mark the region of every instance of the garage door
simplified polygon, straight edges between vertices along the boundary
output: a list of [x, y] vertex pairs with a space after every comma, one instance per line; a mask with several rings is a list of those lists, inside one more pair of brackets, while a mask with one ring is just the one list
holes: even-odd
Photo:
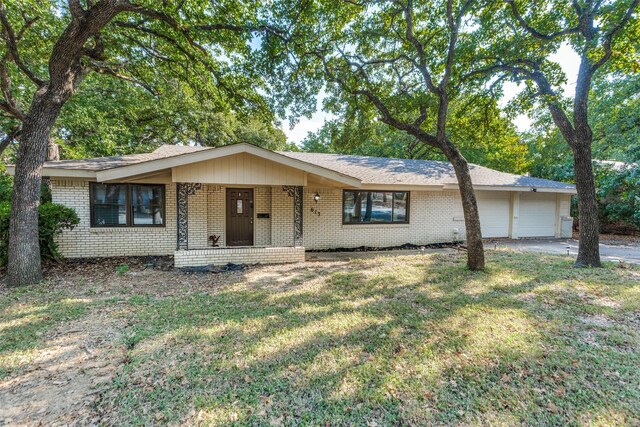
[[518, 228], [518, 233], [520, 237], [551, 237], [555, 235], [556, 223], [556, 194], [532, 193], [522, 193], [520, 197]]
[[477, 198], [481, 224], [482, 235], [486, 238], [509, 237], [510, 198], [509, 192], [477, 192]]

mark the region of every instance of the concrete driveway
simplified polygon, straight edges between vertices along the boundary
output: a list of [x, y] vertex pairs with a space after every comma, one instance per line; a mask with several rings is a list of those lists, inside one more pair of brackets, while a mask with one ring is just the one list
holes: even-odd
[[[525, 239], [521, 240], [516, 240], [489, 242], [485, 243], [485, 249], [492, 249], [497, 243], [497, 247], [506, 247], [523, 251], [534, 252], [569, 255], [576, 257], [578, 248], [578, 241], [574, 239]], [[614, 243], [608, 242], [600, 243], [600, 252], [602, 261], [612, 261], [617, 262], [622, 261], [629, 263], [640, 264], [640, 245], [635, 242], [620, 242]]]

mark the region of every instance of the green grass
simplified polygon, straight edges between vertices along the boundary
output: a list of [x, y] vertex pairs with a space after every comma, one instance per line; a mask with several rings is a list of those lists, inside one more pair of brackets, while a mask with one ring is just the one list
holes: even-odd
[[11, 372], [33, 360], [36, 355], [38, 344], [41, 340], [44, 333], [60, 322], [76, 319], [86, 314], [87, 301], [73, 297], [64, 292], [59, 292], [42, 289], [48, 285], [44, 285], [14, 289], [7, 295], [0, 295], [0, 381]]
[[[481, 424], [504, 425], [637, 425], [640, 421], [640, 269], [634, 268], [573, 269], [569, 258], [505, 252], [488, 252], [488, 270], [479, 274], [466, 271], [462, 256], [441, 255], [355, 260], [341, 268], [303, 268], [289, 281], [243, 281], [204, 293], [185, 290], [168, 297], [142, 293], [122, 296], [129, 320], [122, 339], [129, 350], [127, 359], [98, 405], [115, 424], [192, 423], [212, 425], [370, 425]], [[52, 299], [49, 291], [34, 289], [1, 297], [0, 337], [0, 366], [15, 370], [15, 353], [38, 347], [40, 333], [69, 318], [89, 315], [91, 306], [60, 296]]]

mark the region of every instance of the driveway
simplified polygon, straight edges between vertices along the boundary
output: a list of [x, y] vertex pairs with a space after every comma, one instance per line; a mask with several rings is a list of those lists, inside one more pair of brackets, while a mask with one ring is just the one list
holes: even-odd
[[[495, 243], [485, 243], [485, 249], [493, 248], [496, 243], [498, 247], [506, 247], [523, 251], [534, 252], [557, 254], [568, 254], [575, 257], [578, 250], [578, 241], [574, 239], [525, 239], [521, 240], [498, 241]], [[629, 263], [640, 264], [640, 245], [636, 242], [605, 242], [600, 244], [600, 249], [601, 259], [605, 261], [612, 261], [616, 262], [623, 261]]]

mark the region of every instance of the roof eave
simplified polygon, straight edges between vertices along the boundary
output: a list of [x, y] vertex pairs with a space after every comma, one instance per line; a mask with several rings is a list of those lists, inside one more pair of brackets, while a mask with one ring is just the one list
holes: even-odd
[[[42, 176], [50, 178], [81, 178], [96, 179], [96, 172], [92, 170], [78, 169], [68, 169], [44, 167], [42, 170]], [[15, 165], [7, 165], [6, 170], [9, 175], [14, 176], [15, 172]]]
[[[558, 188], [552, 187], [530, 186], [510, 186], [488, 185], [474, 185], [474, 190], [485, 191], [506, 191], [527, 192], [554, 193], [575, 194], [577, 193], [575, 188]], [[458, 184], [444, 184], [444, 190], [459, 190]]]

